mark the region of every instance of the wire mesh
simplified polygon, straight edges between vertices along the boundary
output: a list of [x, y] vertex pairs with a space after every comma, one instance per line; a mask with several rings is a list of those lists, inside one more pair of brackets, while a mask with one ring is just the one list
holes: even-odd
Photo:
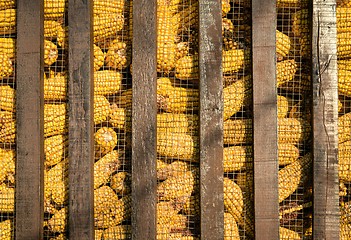
[[12, 239], [14, 236], [13, 226], [14, 222], [15, 192], [15, 87], [15, 65], [16, 55], [15, 51], [16, 31], [16, 18], [15, 20], [16, 8], [15, 1], [2, 1], [0, 4], [0, 60], [0, 239]]
[[95, 152], [94, 175], [94, 211], [95, 239], [131, 239], [131, 117], [132, 98], [131, 83], [131, 73], [132, 69], [131, 60], [132, 28], [132, 0], [93, 0], [94, 50], [94, 140]]
[[337, 18], [337, 42], [338, 86], [339, 99], [338, 104], [339, 117], [338, 120], [339, 145], [338, 149], [339, 165], [339, 182], [340, 226], [340, 239], [342, 240], [351, 239], [351, 178], [351, 117], [351, 105], [350, 78], [350, 68], [348, 67], [351, 55], [350, 49], [351, 31], [349, 24], [351, 20], [351, 2], [344, 0], [337, 0], [336, 16]]
[[224, 124], [223, 122], [224, 132], [224, 160], [223, 164], [224, 172], [224, 208], [225, 212], [224, 219], [224, 231], [225, 239], [253, 239], [254, 235], [253, 189], [253, 170], [252, 107], [252, 78], [250, 70], [251, 54], [251, 0], [236, 0], [232, 2], [222, 0], [222, 21], [223, 53], [222, 58], [223, 70]]
[[45, 0], [44, 3], [44, 168], [44, 239], [67, 239], [68, 191], [68, 166], [67, 149], [68, 145], [67, 104], [67, 94], [68, 74], [67, 70], [68, 58], [67, 50], [68, 48], [66, 12], [68, 2], [65, 0]]
[[279, 172], [278, 180], [279, 184], [279, 201], [280, 231], [280, 239], [309, 239], [311, 236], [312, 220], [312, 177], [311, 132], [311, 120], [312, 84], [310, 76], [310, 41], [308, 4], [313, 2], [305, 0], [293, 1], [277, 0], [277, 22], [276, 43], [277, 57], [278, 119], [278, 150]]
[[157, 239], [199, 239], [199, 188], [198, 184], [199, 178], [199, 150], [198, 146], [199, 108], [199, 93], [198, 82], [199, 78], [198, 61], [198, 0], [170, 0], [172, 1], [157, 0], [157, 102], [158, 106], [157, 121]]

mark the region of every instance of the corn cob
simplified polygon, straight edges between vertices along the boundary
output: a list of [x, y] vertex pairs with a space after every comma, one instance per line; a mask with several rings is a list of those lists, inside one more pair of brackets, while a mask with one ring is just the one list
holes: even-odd
[[132, 229], [130, 225], [118, 225], [106, 229], [103, 233], [103, 239], [106, 240], [114, 240], [112, 239], [126, 240], [131, 239], [132, 235]]
[[300, 37], [305, 35], [309, 35], [309, 29], [308, 25], [309, 13], [307, 8], [303, 8], [305, 9], [302, 9], [293, 13], [292, 14], [292, 31], [296, 37]]
[[307, 7], [308, 0], [277, 0], [277, 8], [298, 8]]
[[196, 196], [192, 195], [188, 198], [184, 198], [179, 201], [180, 208], [182, 213], [189, 216], [199, 216], [200, 212], [200, 201], [199, 196]]
[[63, 104], [44, 104], [44, 136], [47, 137], [59, 134], [61, 134], [65, 133], [67, 129], [66, 122], [66, 104], [62, 103]]
[[180, 34], [178, 35], [183, 35], [189, 32], [190, 28], [198, 26], [198, 1], [194, 1], [192, 4], [188, 5], [185, 7], [180, 11], [174, 15], [174, 19], [176, 19], [177, 23], [177, 29], [176, 33]]
[[0, 3], [0, 10], [8, 9], [12, 8], [15, 8], [16, 7], [15, 2], [15, 0], [1, 0]]
[[118, 195], [123, 195], [130, 194], [131, 192], [131, 176], [129, 173], [125, 172], [119, 172], [117, 173], [111, 177], [110, 186]]
[[94, 95], [94, 124], [98, 124], [103, 122], [106, 121], [109, 115], [110, 111], [110, 104], [106, 97], [101, 95]]
[[14, 115], [16, 115], [12, 112], [8, 111], [1, 111], [0, 109], [0, 125], [10, 122], [14, 120]]
[[188, 55], [190, 50], [189, 43], [190, 42], [178, 42], [180, 43], [176, 43], [176, 60], [180, 59]]
[[60, 100], [62, 101], [66, 99], [67, 95], [67, 76], [57, 75], [56, 76], [44, 77], [44, 100]]
[[176, 176], [167, 178], [166, 180], [158, 184], [157, 189], [158, 198], [161, 200], [171, 200], [189, 198], [194, 189], [198, 176], [194, 172], [190, 171], [186, 171], [181, 175]]
[[102, 185], [107, 183], [111, 176], [113, 172], [114, 172], [119, 168], [120, 164], [119, 160], [118, 153], [117, 151], [110, 151], [112, 152], [108, 153], [100, 159], [94, 163], [94, 189], [96, 189]]
[[16, 9], [7, 9], [3, 10], [0, 10], [0, 35], [12, 34], [16, 32]]
[[110, 110], [110, 112], [108, 122], [114, 127], [120, 129], [124, 129], [127, 131], [131, 131], [131, 110], [129, 109], [118, 107], [117, 104], [112, 104]]
[[[175, 66], [176, 73], [176, 77], [183, 80], [199, 80], [199, 70], [198, 66], [199, 62], [198, 55], [196, 54], [194, 55], [186, 56], [177, 60]], [[231, 50], [224, 50], [222, 53], [222, 60], [223, 74], [228, 74], [238, 72], [244, 65], [245, 55], [245, 51], [241, 49], [233, 49]]]
[[289, 110], [289, 102], [287, 98], [283, 96], [278, 95], [277, 98], [277, 109], [278, 113], [277, 114], [278, 118], [282, 118], [286, 117], [287, 114]]
[[[349, 30], [348, 32], [343, 32], [337, 33], [337, 54], [338, 58], [349, 58], [351, 55], [351, 49], [350, 45], [349, 40], [351, 37]], [[351, 19], [350, 17], [349, 22]], [[351, 14], [351, 11], [350, 12]], [[351, 28], [350, 29], [351, 31]]]
[[2, 123], [2, 128], [0, 128], [0, 143], [15, 143], [15, 131], [16, 133], [15, 126], [15, 121], [10, 121], [12, 122], [7, 122], [3, 124]]
[[339, 144], [340, 144], [346, 141], [350, 140], [351, 136], [351, 113], [347, 113], [338, 118], [338, 136]]
[[351, 141], [349, 140], [339, 144], [338, 152], [339, 160], [339, 179], [346, 182], [351, 182], [351, 160], [350, 162], [351, 156]]
[[11, 188], [9, 187], [5, 184], [0, 184], [0, 212], [3, 213], [12, 213], [14, 212], [15, 204], [15, 188]]
[[190, 170], [190, 167], [188, 163], [187, 162], [179, 161], [173, 161], [172, 163], [168, 164], [166, 164], [166, 163], [162, 166], [158, 166], [160, 165], [159, 163], [161, 162], [161, 164], [165, 162], [160, 161], [158, 161], [157, 172], [157, 179], [160, 180], [164, 180], [168, 178], [173, 177], [182, 176], [184, 173], [185, 172]]
[[279, 89], [283, 89], [288, 92], [306, 94], [310, 92], [311, 92], [312, 83], [310, 74], [308, 73], [302, 72], [301, 75], [295, 77], [293, 81], [288, 81], [279, 85]]
[[283, 58], [287, 56], [290, 51], [291, 47], [291, 41], [289, 36], [283, 33], [278, 30], [276, 30], [276, 50], [278, 57], [279, 58]]
[[46, 199], [50, 199], [54, 202], [59, 205], [63, 205], [67, 200], [68, 196], [67, 190], [68, 192], [67, 177], [67, 160], [64, 160], [59, 163], [46, 172], [45, 179], [44, 177], [45, 195]]
[[351, 97], [351, 83], [350, 79], [351, 75], [351, 71], [345, 70], [339, 68], [338, 73], [338, 90], [339, 94], [349, 97]]
[[115, 71], [109, 70], [104, 70], [102, 71], [98, 71], [94, 72], [94, 93], [98, 95], [105, 95], [116, 94], [121, 88], [122, 79], [123, 77], [121, 73]]
[[177, 133], [167, 133], [161, 132], [157, 134], [157, 154], [163, 157], [181, 159], [191, 161], [198, 161], [198, 140], [196, 136], [192, 136], [187, 134]]
[[123, 0], [106, 1], [102, 0], [96, 0], [94, 1], [93, 2], [93, 12], [95, 15], [112, 14], [122, 14], [125, 6], [125, 1]]
[[50, 218], [47, 222], [48, 229], [53, 232], [63, 232], [66, 230], [67, 222], [67, 213], [68, 211], [66, 207], [65, 207], [61, 209]]
[[49, 20], [44, 20], [44, 36], [46, 40], [54, 41], [56, 40], [58, 45], [61, 47], [65, 47], [64, 46], [67, 41], [67, 40], [65, 37], [65, 30], [61, 23], [57, 22], [59, 21]]
[[302, 239], [298, 233], [292, 230], [282, 227], [279, 228], [280, 232], [280, 239], [283, 240], [298, 240]]
[[164, 113], [160, 113], [162, 114], [157, 114], [157, 131], [160, 132], [175, 132], [180, 133], [195, 134], [198, 130], [199, 123], [199, 119], [197, 115], [191, 114], [182, 114]]
[[286, 166], [280, 170], [279, 169], [278, 178], [279, 203], [286, 199], [288, 197], [296, 190], [298, 186], [309, 174], [308, 172], [311, 170], [311, 166], [312, 162], [311, 154], [307, 154], [296, 161]]
[[0, 38], [0, 53], [3, 54], [4, 54], [11, 60], [15, 58], [15, 51], [16, 53], [15, 44], [15, 39], [13, 38], [2, 38], [4, 37]]
[[51, 20], [61, 18], [64, 16], [66, 5], [67, 7], [67, 0], [44, 0], [44, 16], [45, 20]]
[[129, 195], [123, 196], [120, 200], [111, 188], [107, 186], [102, 186], [94, 191], [94, 211], [95, 227], [100, 228], [107, 228], [118, 225], [124, 220], [128, 220], [130, 216], [131, 212], [131, 196]]
[[46, 40], [44, 40], [44, 63], [49, 66], [53, 64], [57, 60], [58, 56], [58, 51], [57, 47], [53, 42]]
[[11, 240], [12, 238], [12, 231], [13, 225], [10, 219], [3, 221], [0, 222], [0, 239], [3, 240]]
[[105, 55], [99, 46], [98, 46], [94, 44], [93, 46], [94, 50], [94, 71], [97, 71], [104, 65]]
[[236, 222], [242, 221], [241, 219], [244, 205], [243, 200], [243, 195], [242, 191], [238, 185], [233, 181], [230, 179], [226, 177], [223, 178], [224, 192], [224, 206], [228, 213], [230, 213], [234, 218]]
[[239, 231], [235, 218], [229, 213], [224, 213], [224, 240], [240, 240]]
[[346, 224], [351, 224], [351, 202], [349, 201], [347, 202], [341, 202], [340, 205], [341, 219], [341, 223]]
[[338, 7], [336, 8], [337, 26], [337, 33], [350, 32], [351, 22], [350, 24], [350, 19], [351, 9], [347, 7]]
[[230, 3], [231, 0], [221, 0], [222, 10], [222, 17], [223, 17], [227, 14], [228, 14], [231, 8]]
[[0, 148], [0, 183], [2, 182], [10, 175], [14, 176], [15, 172], [15, 154], [14, 150], [7, 150]]
[[106, 13], [102, 13], [104, 14], [94, 14], [93, 28], [94, 30], [93, 37], [94, 35], [94, 43], [98, 44], [99, 42], [104, 41], [104, 39], [112, 37], [117, 33], [115, 32], [122, 30], [123, 28], [124, 23], [124, 19], [122, 14]]
[[296, 71], [297, 71], [297, 65], [295, 61], [296, 60], [291, 59], [289, 60], [285, 60], [277, 63], [277, 87], [279, 87], [285, 83], [290, 81], [294, 79]]
[[12, 87], [8, 85], [3, 85], [5, 86], [0, 86], [0, 109], [14, 112], [15, 110], [15, 91]]
[[341, 223], [340, 226], [340, 240], [349, 240], [351, 237], [351, 224], [349, 224]]
[[106, 66], [121, 70], [125, 68], [130, 64], [131, 60], [131, 48], [129, 43], [123, 42], [118, 39], [116, 39], [111, 42], [107, 51], [105, 60]]
[[336, 0], [337, 7], [351, 7], [351, 3], [350, 0]]
[[95, 141], [95, 153], [96, 157], [100, 157], [112, 151], [117, 145], [117, 134], [112, 128], [108, 127], [103, 127], [99, 129], [95, 133], [94, 137]]

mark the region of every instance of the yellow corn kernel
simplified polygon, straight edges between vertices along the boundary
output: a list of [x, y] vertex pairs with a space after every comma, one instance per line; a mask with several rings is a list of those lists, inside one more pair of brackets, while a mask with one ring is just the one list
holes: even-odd
[[12, 87], [8, 85], [3, 85], [5, 86], [0, 86], [0, 109], [13, 112], [15, 111], [15, 91]]
[[243, 195], [242, 191], [238, 185], [232, 180], [226, 177], [223, 178], [224, 190], [224, 206], [228, 213], [229, 213], [234, 217], [236, 222], [241, 221], [244, 204], [243, 201]]
[[94, 49], [94, 71], [98, 71], [104, 64], [105, 56], [104, 52], [102, 51], [100, 47], [95, 44], [93, 45]]
[[8, 9], [13, 8], [15, 8], [15, 0], [1, 0], [0, 3], [0, 10]]
[[64, 16], [65, 10], [67, 7], [67, 0], [44, 0], [44, 16], [45, 20], [55, 20], [63, 17]]
[[11, 240], [13, 235], [13, 224], [11, 220], [9, 219], [0, 222], [0, 239], [3, 240]]
[[16, 9], [7, 9], [3, 10], [0, 10], [0, 35], [3, 35], [16, 33]]
[[3, 213], [13, 213], [15, 208], [15, 188], [11, 188], [9, 187], [5, 184], [0, 184], [0, 212]]
[[117, 146], [117, 141], [118, 141], [117, 137], [117, 133], [112, 129], [114, 128], [107, 127], [103, 127], [99, 129], [95, 133], [94, 137], [95, 141], [95, 154], [97, 157], [101, 157], [110, 152]]
[[67, 226], [67, 217], [68, 211], [66, 207], [65, 207], [61, 209], [50, 218], [47, 222], [48, 229], [53, 232], [59, 232], [61, 233], [65, 231]]
[[125, 42], [123, 42], [118, 39], [116, 39], [111, 42], [107, 51], [105, 60], [106, 66], [121, 70], [125, 68], [130, 64], [131, 60], [131, 49], [129, 44]]
[[56, 62], [56, 61], [58, 57], [58, 49], [56, 45], [52, 42], [47, 40], [44, 40], [44, 63], [49, 66]]
[[67, 160], [63, 160], [47, 171], [44, 178], [45, 195], [46, 199], [50, 199], [58, 205], [63, 205], [68, 199], [68, 186], [67, 179], [68, 169]]
[[102, 185], [107, 183], [111, 176], [113, 172], [115, 172], [120, 166], [119, 156], [118, 151], [111, 151], [94, 163], [94, 189], [96, 189]]

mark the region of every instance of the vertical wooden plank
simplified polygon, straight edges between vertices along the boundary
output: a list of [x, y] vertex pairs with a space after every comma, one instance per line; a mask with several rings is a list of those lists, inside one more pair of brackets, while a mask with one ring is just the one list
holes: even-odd
[[338, 172], [338, 136], [337, 138], [338, 128], [337, 122], [338, 114], [338, 105], [337, 58], [336, 18], [336, 0], [313, 0], [312, 46], [313, 88], [313, 192], [313, 239], [339, 239], [339, 195]]
[[31, 1], [21, 0], [17, 0], [17, 27], [16, 94], [16, 128], [17, 130], [16, 141], [16, 208], [15, 233], [16, 239], [31, 239], [35, 240], [43, 238], [43, 187], [44, 151], [43, 144], [44, 140], [43, 123], [43, 23], [43, 8], [42, 1], [36, 0]]
[[276, 1], [268, 0], [252, 0], [252, 66], [253, 88], [253, 114], [254, 144], [253, 148], [254, 160], [254, 193], [255, 239], [279, 239], [279, 224], [278, 201], [278, 166], [277, 143], [277, 98], [276, 75]]
[[156, 239], [156, 135], [156, 116], [157, 112], [156, 95], [156, 36], [157, 32], [156, 17], [156, 0], [134, 0], [133, 5], [133, 70], [132, 89], [133, 93], [132, 112], [132, 238], [136, 240], [143, 239]]
[[69, 56], [69, 64], [68, 69], [69, 73], [68, 92], [68, 117], [69, 141], [68, 154], [69, 162], [68, 166], [69, 172], [69, 184], [68, 229], [69, 239], [85, 239], [90, 240], [94, 239], [93, 191], [93, 174], [94, 152], [93, 115], [93, 43], [92, 36], [93, 32], [92, 23], [92, 0], [87, 0], [83, 1], [69, 1], [68, 10], [68, 19], [69, 27], [68, 32], [69, 48], [68, 52]]
[[217, 239], [219, 240], [224, 238], [224, 222], [223, 185], [223, 95], [222, 72], [222, 38], [221, 1], [217, 0], [199, 0], [199, 63], [200, 81], [199, 85], [200, 91], [200, 169], [200, 212], [201, 239]]

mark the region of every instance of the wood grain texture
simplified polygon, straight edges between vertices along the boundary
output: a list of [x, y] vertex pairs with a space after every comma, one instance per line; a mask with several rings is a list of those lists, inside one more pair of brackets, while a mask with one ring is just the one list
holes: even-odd
[[133, 64], [132, 88], [133, 93], [132, 108], [132, 210], [132, 238], [136, 240], [147, 239], [156, 239], [156, 156], [156, 116], [157, 112], [156, 95], [156, 81], [157, 77], [156, 70], [156, 35], [157, 31], [156, 22], [156, 0], [141, 0], [137, 1], [133, 1]]
[[275, 38], [276, 24], [276, 1], [266, 0], [252, 0], [252, 66], [253, 88], [253, 114], [254, 144], [253, 148], [254, 160], [254, 193], [255, 239], [279, 239], [279, 224], [278, 201], [278, 171], [277, 138], [277, 99], [276, 76], [276, 42]]
[[43, 197], [44, 149], [43, 147], [44, 137], [43, 81], [43, 41], [43, 8], [41, 1], [35, 0], [31, 1], [21, 0], [17, 0], [17, 11], [16, 80], [16, 127], [17, 131], [16, 140], [16, 178], [15, 231], [16, 239], [31, 240], [43, 239]]
[[201, 239], [217, 239], [219, 240], [224, 238], [224, 222], [223, 183], [223, 94], [222, 71], [222, 49], [221, 16], [222, 12], [221, 7], [221, 1], [217, 0], [199, 0], [199, 64], [200, 80], [199, 84], [200, 92], [200, 158], [200, 209]]
[[335, 0], [313, 0], [312, 48], [313, 110], [313, 203], [313, 239], [339, 239], [339, 195], [338, 172], [338, 140], [337, 136], [338, 128], [337, 122], [338, 116], [338, 92], [336, 51], [336, 5]]
[[93, 191], [93, 172], [94, 154], [93, 113], [93, 44], [92, 35], [93, 31], [92, 24], [92, 0], [86, 0], [82, 1], [69, 1], [68, 9], [69, 35], [69, 47], [68, 51], [69, 57], [68, 76], [69, 74], [68, 95], [68, 113], [69, 143], [68, 152], [69, 162], [68, 166], [69, 172], [69, 194], [68, 217], [68, 231], [69, 239], [85, 239], [90, 240], [94, 239]]

